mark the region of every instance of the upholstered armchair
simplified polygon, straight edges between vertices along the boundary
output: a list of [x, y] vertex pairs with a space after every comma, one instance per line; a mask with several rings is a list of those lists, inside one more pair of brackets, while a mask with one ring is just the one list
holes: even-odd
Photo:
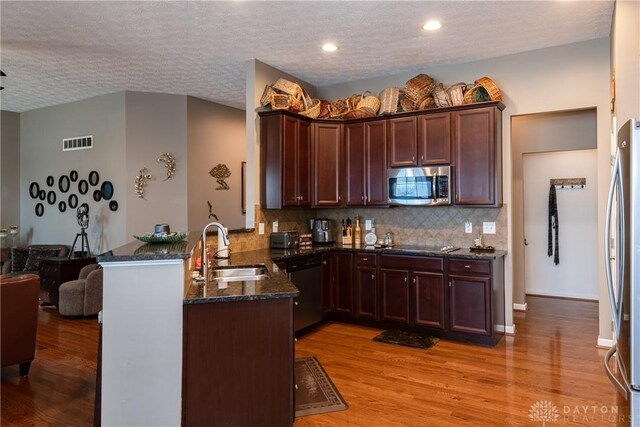
[[0, 318], [0, 358], [2, 367], [19, 364], [20, 376], [27, 376], [30, 369], [31, 363], [35, 356], [40, 282], [39, 276], [32, 274], [26, 274], [15, 276], [0, 276], [0, 303], [1, 307]]
[[89, 264], [81, 269], [78, 279], [63, 283], [59, 289], [59, 301], [58, 310], [61, 315], [72, 317], [97, 315], [102, 308], [103, 286], [103, 274], [102, 270], [98, 264]]

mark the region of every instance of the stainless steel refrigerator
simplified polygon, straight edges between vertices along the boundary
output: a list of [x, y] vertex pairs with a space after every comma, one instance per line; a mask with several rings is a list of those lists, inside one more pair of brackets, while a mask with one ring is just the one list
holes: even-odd
[[[608, 200], [604, 241], [605, 247], [605, 265], [608, 289], [613, 317], [615, 339], [614, 344], [605, 357], [605, 369], [610, 379], [622, 395], [629, 401], [631, 426], [640, 427], [640, 126], [637, 119], [630, 119], [620, 129], [617, 136], [617, 146]], [[615, 353], [618, 375], [614, 374], [610, 368], [610, 360]], [[611, 244], [612, 234], [615, 241], [612, 249]]]

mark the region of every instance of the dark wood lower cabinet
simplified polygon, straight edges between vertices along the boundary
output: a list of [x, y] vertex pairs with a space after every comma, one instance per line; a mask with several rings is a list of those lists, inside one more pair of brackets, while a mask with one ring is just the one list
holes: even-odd
[[408, 284], [409, 272], [405, 270], [395, 270], [384, 268], [380, 269], [382, 294], [381, 297], [381, 320], [395, 322], [408, 323], [409, 319], [408, 292]]
[[292, 426], [294, 418], [294, 381], [293, 377], [294, 347], [292, 298], [266, 300], [227, 302], [204, 304], [188, 304], [184, 306], [184, 316], [182, 426]]
[[334, 310], [336, 314], [349, 315], [349, 316], [353, 314], [353, 253], [336, 253], [334, 256], [334, 272], [335, 304]]
[[457, 332], [487, 335], [491, 335], [491, 281], [489, 277], [475, 276], [471, 276], [449, 275], [450, 293], [449, 298], [450, 330]]
[[441, 329], [445, 329], [445, 287], [444, 274], [428, 272], [414, 271], [412, 274], [412, 298], [413, 302], [412, 319], [412, 324], [415, 325]]
[[355, 316], [362, 319], [377, 319], [377, 291], [376, 268], [367, 266], [356, 266], [355, 273], [355, 299], [356, 303], [355, 312]]

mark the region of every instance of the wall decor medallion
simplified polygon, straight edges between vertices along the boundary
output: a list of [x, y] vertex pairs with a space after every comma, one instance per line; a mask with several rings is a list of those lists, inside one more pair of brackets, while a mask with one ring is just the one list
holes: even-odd
[[88, 183], [87, 181], [83, 179], [78, 182], [78, 192], [83, 195], [87, 193], [88, 189]]
[[55, 181], [53, 176], [48, 176], [46, 180], [47, 186], [51, 187], [52, 186], [53, 186]]
[[47, 195], [45, 190], [44, 189], [40, 189], [39, 194], [38, 196], [40, 200], [44, 201], [46, 199]]
[[70, 179], [72, 182], [76, 182], [78, 178], [78, 172], [76, 170], [72, 170], [69, 175]]
[[95, 186], [98, 184], [99, 180], [99, 176], [98, 172], [94, 171], [91, 171], [88, 177], [89, 184], [93, 185], [91, 186]]
[[224, 164], [219, 164], [210, 170], [209, 174], [216, 179], [219, 186], [215, 190], [229, 190], [229, 185], [226, 183], [225, 179], [231, 176], [231, 172], [228, 167]]
[[66, 211], [66, 209], [67, 205], [65, 201], [60, 201], [58, 205], [58, 208], [61, 213]]
[[74, 209], [77, 207], [78, 203], [78, 199], [77, 195], [73, 194], [71, 194], [68, 199], [68, 204], [70, 208]]
[[99, 202], [102, 198], [102, 194], [101, 190], [97, 189], [93, 191], [93, 197], [94, 201]]
[[166, 169], [166, 177], [163, 181], [167, 180], [172, 179], [176, 169], [176, 162], [174, 157], [169, 153], [162, 153], [160, 157], [156, 161], [160, 163], [163, 163]]
[[113, 196], [114, 190], [113, 188], [113, 184], [109, 181], [104, 181], [101, 186], [101, 190], [102, 198], [105, 200], [110, 200]]
[[29, 189], [29, 193], [31, 197], [31, 198], [35, 199], [38, 198], [40, 190], [39, 186], [37, 182], [32, 182], [30, 185]]
[[114, 200], [113, 200], [109, 202], [109, 209], [112, 211], [117, 211], [118, 207], [118, 202]]
[[68, 191], [70, 187], [70, 180], [68, 176], [64, 175], [62, 175], [59, 179], [58, 186], [59, 190], [63, 193], [69, 192]]
[[41, 217], [43, 215], [44, 211], [44, 205], [41, 203], [37, 203], [35, 207], [35, 214], [39, 217]]
[[153, 178], [148, 169], [145, 167], [140, 170], [139, 175], [136, 176], [135, 181], [134, 189], [138, 197], [146, 200], [144, 196], [145, 196], [145, 188], [149, 180]]
[[47, 200], [50, 205], [51, 205], [55, 204], [56, 200], [56, 193], [53, 191], [49, 191], [47, 195]]

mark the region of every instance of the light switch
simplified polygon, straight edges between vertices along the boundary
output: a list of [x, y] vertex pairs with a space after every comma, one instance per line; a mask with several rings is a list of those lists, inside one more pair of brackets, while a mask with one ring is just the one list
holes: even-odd
[[259, 235], [264, 235], [265, 231], [265, 224], [263, 223], [259, 223]]
[[275, 232], [273, 233], [278, 232], [279, 222], [278, 220], [274, 221], [273, 220], [272, 227], [272, 231]]
[[483, 222], [483, 234], [496, 234], [496, 223], [494, 222]]
[[466, 221], [464, 225], [465, 225], [465, 233], [469, 234], [472, 233], [472, 222], [470, 221]]

